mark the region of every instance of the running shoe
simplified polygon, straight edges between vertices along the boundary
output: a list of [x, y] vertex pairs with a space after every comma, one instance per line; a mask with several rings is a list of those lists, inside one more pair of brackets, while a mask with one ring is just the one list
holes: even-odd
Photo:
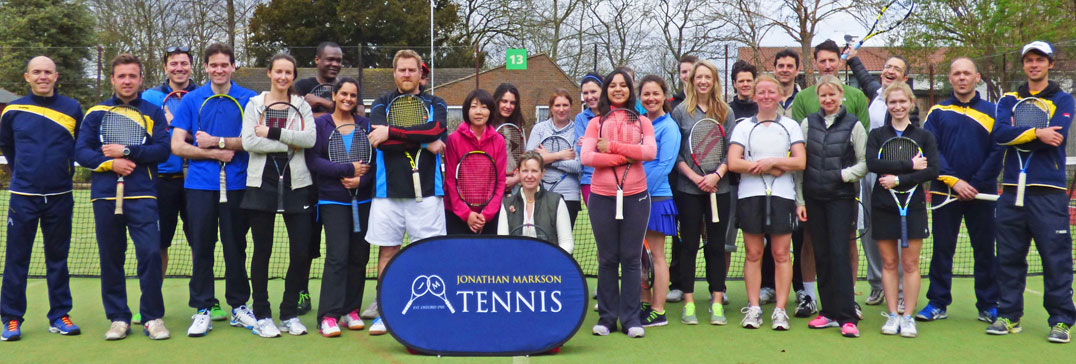
[[881, 333], [884, 335], [895, 335], [899, 333], [901, 328], [901, 318], [898, 314], [894, 313], [884, 313], [884, 312], [880, 314], [887, 319], [886, 320], [881, 329]]
[[776, 298], [776, 293], [775, 289], [767, 287], [763, 287], [760, 291], [759, 300], [759, 305], [763, 305], [775, 302]]
[[364, 322], [361, 318], [358, 310], [355, 310], [345, 315], [340, 319], [339, 323], [345, 326], [350, 330], [362, 330], [365, 326]]
[[21, 323], [16, 320], [8, 320], [5, 324], [2, 333], [0, 333], [0, 341], [18, 341], [21, 337]]
[[1014, 322], [1007, 318], [1003, 317], [1000, 317], [986, 328], [986, 333], [992, 335], [1006, 335], [1010, 333], [1018, 333], [1022, 331], [1019, 320]]
[[758, 329], [762, 326], [763, 322], [762, 316], [763, 312], [760, 306], [755, 306], [753, 307], [745, 307], [741, 309], [741, 313], [745, 314], [744, 318], [741, 322], [741, 326], [744, 328]]
[[915, 315], [915, 319], [921, 321], [932, 321], [946, 319], [948, 318], [946, 310], [942, 308], [934, 306], [932, 303], [928, 303], [924, 308]]
[[212, 321], [223, 321], [228, 319], [229, 317], [228, 313], [222, 309], [219, 302], [216, 302], [210, 310], [210, 316]]
[[795, 313], [795, 317], [804, 318], [809, 317], [819, 312], [817, 306], [810, 295], [803, 294], [796, 309]]
[[684, 305], [682, 310], [681, 323], [688, 325], [698, 325], [698, 320], [696, 316], [695, 307], [694, 303], [688, 303]]
[[645, 332], [643, 328], [644, 327], [632, 327], [627, 330], [627, 336], [630, 338], [641, 338], [645, 336]]
[[266, 318], [255, 321], [256, 323], [251, 330], [252, 334], [265, 338], [273, 338], [281, 336], [281, 331], [274, 322], [273, 318]]
[[378, 305], [376, 300], [370, 304], [366, 309], [362, 311], [360, 317], [364, 319], [374, 319], [380, 316]]
[[840, 326], [838, 322], [830, 319], [827, 317], [820, 315], [808, 322], [809, 328], [814, 329], [820, 329], [832, 327], [838, 327]]
[[606, 326], [601, 324], [597, 324], [592, 327], [592, 334], [596, 336], [605, 336], [609, 335], [610, 331], [610, 329]]
[[341, 335], [341, 331], [337, 322], [336, 318], [330, 317], [325, 317], [321, 322], [319, 326], [319, 331], [323, 337], [337, 337]]
[[148, 337], [153, 340], [162, 340], [170, 338], [170, 332], [166, 327], [162, 319], [158, 318], [159, 319], [150, 320], [144, 324], [143, 331], [144, 335]]
[[772, 325], [772, 329], [780, 331], [786, 331], [790, 329], [789, 320], [787, 313], [784, 309], [779, 308], [775, 308], [771, 315]]
[[298, 315], [304, 315], [311, 311], [311, 296], [307, 290], [301, 290], [299, 293], [299, 298], [297, 307]]
[[1064, 323], [1058, 323], [1052, 327], [1048, 337], [1048, 341], [1056, 343], [1066, 343], [1070, 342], [1070, 335], [1069, 337], [1070, 326]]
[[997, 318], [997, 308], [990, 308], [992, 309], [984, 310], [980, 311], [977, 320], [988, 323], [993, 323]]
[[120, 321], [112, 321], [109, 330], [105, 333], [104, 338], [107, 340], [118, 340], [122, 339], [126, 337], [129, 331], [129, 326], [126, 322]]
[[863, 320], [864, 316], [863, 312], [859, 304], [855, 302], [853, 302], [854, 307], [856, 316], [861, 320]]
[[202, 309], [192, 316], [192, 323], [188, 330], [187, 335], [190, 337], [201, 337], [206, 335], [212, 329], [210, 309]]
[[373, 321], [370, 328], [369, 333], [371, 335], [382, 335], [387, 333], [387, 329], [382, 320], [380, 316], [377, 316]]
[[48, 331], [52, 333], [58, 333], [62, 335], [79, 335], [81, 332], [80, 328], [71, 321], [69, 316], [65, 315], [54, 321], [49, 327]]
[[141, 314], [139, 313], [137, 313], [132, 316], [131, 324], [139, 325], [142, 324]]
[[[642, 327], [666, 326], [668, 323], [665, 313], [659, 313], [653, 310], [649, 310], [649, 315], [642, 320]], [[630, 334], [630, 328], [629, 331]]]
[[299, 336], [307, 334], [307, 328], [303, 325], [298, 317], [292, 317], [292, 318], [281, 321], [279, 328], [281, 332], [286, 332], [294, 336]]
[[682, 290], [676, 289], [671, 289], [666, 296], [666, 301], [675, 303], [676, 302], [680, 302], [683, 300], [683, 296], [684, 294]]
[[881, 289], [872, 289], [868, 297], [864, 303], [867, 305], [878, 305], [884, 302], [884, 291]]
[[917, 328], [916, 321], [913, 317], [909, 315], [901, 316], [900, 330], [900, 334], [902, 337], [911, 338], [917, 337]]
[[898, 299], [897, 312], [902, 315], [905, 314], [905, 302], [902, 296]]
[[255, 318], [251, 310], [246, 305], [242, 305], [232, 310], [232, 316], [229, 325], [236, 327], [242, 327], [248, 329], [253, 329], [256, 324], [257, 326], [259, 320]]
[[711, 314], [710, 325], [726, 325], [727, 321], [722, 304], [712, 303], [709, 310]]
[[856, 324], [849, 322], [841, 326], [841, 332], [843, 336], [851, 338], [859, 338], [859, 331]]

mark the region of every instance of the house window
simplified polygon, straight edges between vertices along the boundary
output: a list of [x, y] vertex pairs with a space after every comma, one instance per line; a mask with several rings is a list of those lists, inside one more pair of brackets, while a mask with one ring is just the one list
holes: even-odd
[[550, 119], [549, 106], [536, 106], [536, 123], [544, 121]]
[[447, 123], [446, 127], [448, 132], [450, 133], [454, 132], [463, 121], [463, 115], [462, 106], [447, 106]]

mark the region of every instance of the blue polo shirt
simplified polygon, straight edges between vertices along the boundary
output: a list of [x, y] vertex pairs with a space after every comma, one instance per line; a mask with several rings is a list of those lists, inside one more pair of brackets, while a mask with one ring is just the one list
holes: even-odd
[[[243, 108], [247, 105], [249, 98], [257, 95], [253, 91], [243, 88], [232, 82], [228, 95], [238, 101], [238, 106], [232, 100], [223, 97], [209, 98], [215, 94], [210, 85], [202, 86], [187, 94], [182, 100], [179, 108], [173, 115], [172, 127], [184, 130], [193, 135], [200, 130], [199, 125], [205, 125], [207, 133], [214, 136], [229, 137], [239, 137], [242, 126]], [[188, 164], [188, 171], [185, 182], [185, 188], [199, 190], [219, 190], [219, 164], [218, 160], [204, 159], [197, 160], [191, 159]], [[245, 151], [237, 151], [232, 161], [226, 164], [227, 190], [245, 190], [248, 155]]]
[[[141, 99], [154, 105], [161, 107], [166, 96], [173, 91], [170, 86], [167, 80], [163, 84], [153, 88], [145, 90], [141, 95]], [[165, 162], [158, 164], [158, 173], [167, 174], [182, 173], [183, 159], [173, 154]], [[188, 82], [188, 86], [184, 90], [190, 92], [198, 88], [198, 86], [192, 82]], [[171, 137], [172, 127], [169, 125], [166, 130]]]

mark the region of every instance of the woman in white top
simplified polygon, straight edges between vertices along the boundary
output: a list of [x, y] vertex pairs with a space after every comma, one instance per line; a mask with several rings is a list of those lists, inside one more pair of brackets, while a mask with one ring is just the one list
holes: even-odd
[[545, 171], [543, 159], [537, 151], [531, 151], [523, 154], [519, 165], [520, 185], [514, 189], [510, 197], [504, 199], [498, 222], [498, 235], [510, 235], [534, 237], [557, 245], [570, 254], [574, 247], [571, 224], [567, 207], [560, 195], [542, 188], [541, 181]]

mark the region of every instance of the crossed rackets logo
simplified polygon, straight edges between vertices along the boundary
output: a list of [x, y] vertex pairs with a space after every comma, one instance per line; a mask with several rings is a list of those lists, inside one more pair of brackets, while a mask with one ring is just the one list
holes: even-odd
[[407, 314], [412, 305], [418, 298], [423, 296], [428, 293], [441, 299], [453, 315], [455, 311], [445, 294], [445, 284], [442, 278], [437, 275], [418, 275], [413, 281], [411, 288], [411, 297], [403, 309], [402, 314]]

